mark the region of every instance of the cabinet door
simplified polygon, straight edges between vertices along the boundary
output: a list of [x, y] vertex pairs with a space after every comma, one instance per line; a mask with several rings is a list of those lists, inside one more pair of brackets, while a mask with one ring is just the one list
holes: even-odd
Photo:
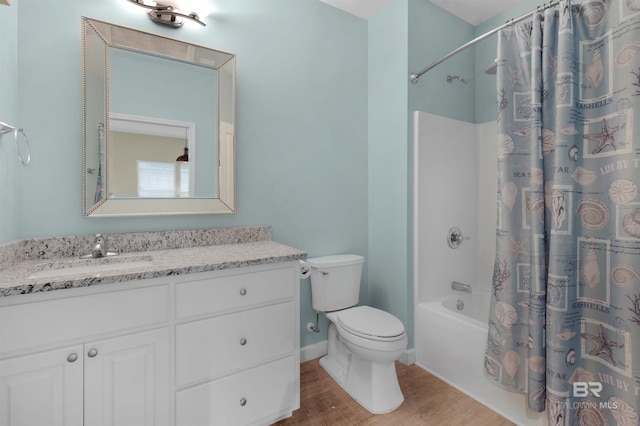
[[0, 426], [83, 426], [83, 368], [82, 345], [19, 357], [0, 361]]
[[168, 329], [160, 329], [86, 344], [84, 348], [85, 376], [85, 426], [120, 425], [152, 426], [169, 424], [169, 362]]

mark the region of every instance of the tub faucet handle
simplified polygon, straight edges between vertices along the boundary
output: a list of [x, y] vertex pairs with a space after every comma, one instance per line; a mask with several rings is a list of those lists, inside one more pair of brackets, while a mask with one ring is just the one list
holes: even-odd
[[457, 249], [461, 245], [464, 240], [470, 239], [470, 237], [464, 237], [461, 230], [457, 227], [453, 227], [449, 229], [447, 241], [450, 248]]

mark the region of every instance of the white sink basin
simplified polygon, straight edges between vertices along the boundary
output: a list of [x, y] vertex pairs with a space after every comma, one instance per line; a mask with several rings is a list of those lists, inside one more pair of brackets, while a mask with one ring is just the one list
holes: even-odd
[[32, 279], [47, 278], [73, 277], [81, 276], [96, 277], [113, 273], [126, 273], [136, 270], [142, 270], [153, 266], [152, 257], [144, 255], [142, 256], [128, 256], [91, 259], [56, 260], [39, 264], [34, 268], [34, 272], [30, 274], [28, 278]]

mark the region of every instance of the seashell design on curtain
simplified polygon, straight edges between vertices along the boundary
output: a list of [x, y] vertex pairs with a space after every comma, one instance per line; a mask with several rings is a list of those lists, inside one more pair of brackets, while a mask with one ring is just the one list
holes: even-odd
[[531, 22], [501, 31], [498, 37], [498, 189], [498, 231], [487, 343], [484, 367], [488, 378], [528, 394], [528, 409], [546, 412], [550, 425], [640, 424], [640, 133], [636, 128], [640, 120], [640, 5], [639, 0], [587, 0], [577, 5], [568, 0], [534, 15]]

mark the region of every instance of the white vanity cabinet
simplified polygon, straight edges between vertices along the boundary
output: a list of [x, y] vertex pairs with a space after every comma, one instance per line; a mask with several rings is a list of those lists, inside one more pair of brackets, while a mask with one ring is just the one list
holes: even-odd
[[288, 416], [299, 406], [299, 262], [290, 261], [116, 284], [0, 298], [0, 426], [100, 426], [104, 425], [137, 426], [184, 426], [269, 424]]
[[288, 264], [277, 267], [248, 270], [243, 274], [210, 278], [178, 284], [176, 288], [176, 425], [187, 426], [268, 424], [288, 415], [299, 406], [299, 334], [298, 269]]
[[169, 334], [167, 328], [144, 332], [90, 343], [84, 346], [84, 425], [118, 425], [155, 426], [170, 424], [169, 413], [170, 392], [169, 387]]
[[59, 426], [81, 426], [83, 422], [83, 378], [82, 345], [27, 355], [0, 361], [0, 426], [26, 425]]
[[[167, 324], [168, 285], [87, 295], [28, 303], [28, 298], [21, 298], [22, 303], [0, 307], [0, 426], [36, 425], [40, 426], [123, 425], [150, 426], [168, 424], [169, 410], [169, 331]], [[76, 343], [59, 349], [44, 350], [40, 349], [66, 343]], [[158, 329], [134, 332], [155, 325], [164, 326]], [[98, 335], [114, 337], [91, 340]], [[151, 308], [146, 308], [145, 302], [151, 302]]]
[[149, 425], [167, 424], [169, 398], [168, 379], [168, 333], [166, 328], [97, 342], [27, 355], [0, 361], [0, 400], [2, 404], [0, 411], [0, 425], [74, 426], [89, 425]]

